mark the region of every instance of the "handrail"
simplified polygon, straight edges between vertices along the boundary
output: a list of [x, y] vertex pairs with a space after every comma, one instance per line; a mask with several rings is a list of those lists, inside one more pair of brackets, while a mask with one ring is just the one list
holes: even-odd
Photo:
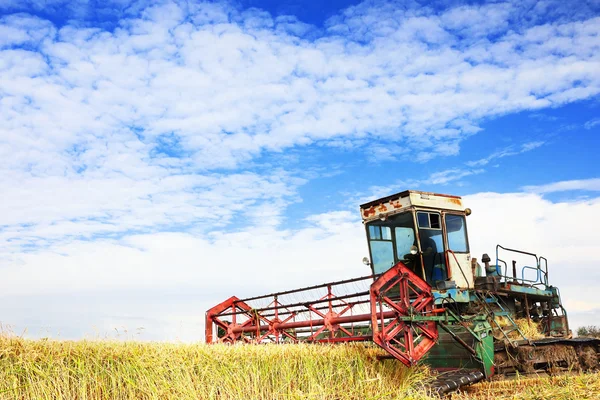
[[[503, 260], [497, 258], [496, 266], [496, 270], [499, 276], [503, 277], [507, 276], [507, 263]], [[501, 270], [499, 270], [499, 264], [500, 262], [504, 264], [504, 274], [501, 273]]]
[[541, 263], [543, 259], [544, 261], [544, 271], [545, 275], [546, 285], [548, 285], [548, 262], [546, 258], [541, 256], [540, 255], [539, 261], [539, 265], [541, 269]]
[[[522, 283], [529, 283], [533, 285], [538, 285], [542, 284], [548, 287], [548, 274], [547, 259], [544, 257], [539, 257], [534, 253], [524, 251], [505, 247], [498, 244], [496, 247], [496, 270], [499, 276], [506, 279], [505, 281], [512, 279]], [[536, 267], [528, 266], [523, 266], [520, 280], [517, 276], [516, 276], [508, 276], [508, 266], [507, 262], [499, 258], [499, 250], [501, 249], [507, 251], [534, 257], [536, 261]], [[526, 279], [525, 276], [525, 271], [526, 269], [536, 270], [536, 280]], [[504, 264], [504, 274], [502, 274], [500, 263]], [[542, 265], [542, 260], [544, 261], [543, 266]], [[512, 273], [516, 275], [516, 271]]]
[[498, 249], [500, 248], [507, 251], [514, 252], [535, 257], [536, 261], [536, 265], [539, 265], [539, 259], [537, 255], [536, 254], [523, 251], [514, 249], [507, 248], [502, 246], [498, 244], [496, 247], [496, 259], [498, 259]]

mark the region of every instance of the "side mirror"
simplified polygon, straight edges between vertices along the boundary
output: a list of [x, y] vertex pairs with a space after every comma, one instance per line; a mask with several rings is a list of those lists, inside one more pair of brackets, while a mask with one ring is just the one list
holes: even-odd
[[363, 257], [362, 261], [363, 263], [364, 264], [368, 266], [372, 265], [371, 264], [371, 263], [368, 257]]

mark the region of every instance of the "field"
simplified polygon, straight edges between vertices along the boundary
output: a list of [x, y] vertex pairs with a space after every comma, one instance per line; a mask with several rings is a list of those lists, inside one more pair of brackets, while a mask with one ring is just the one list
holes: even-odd
[[[392, 360], [378, 361], [376, 356], [382, 353], [377, 348], [366, 345], [299, 345], [263, 346], [148, 343], [111, 341], [77, 341], [29, 340], [7, 335], [0, 337], [0, 399], [282, 399], [429, 399], [423, 386], [429, 377], [427, 369], [422, 367], [409, 369]], [[463, 393], [452, 395], [455, 400], [480, 399], [587, 399], [600, 398], [600, 374], [538, 378], [480, 384]]]

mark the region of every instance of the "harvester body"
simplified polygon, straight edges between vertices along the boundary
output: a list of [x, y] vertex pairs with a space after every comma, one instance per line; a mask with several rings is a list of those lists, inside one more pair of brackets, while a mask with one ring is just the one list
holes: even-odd
[[[441, 393], [501, 373], [514, 371], [529, 372], [539, 369], [573, 368], [575, 363], [582, 369], [597, 368], [600, 342], [592, 339], [572, 339], [558, 288], [549, 285], [547, 260], [532, 253], [497, 246], [494, 261], [486, 254], [482, 258], [483, 266], [471, 257], [466, 220], [471, 210], [463, 207], [461, 197], [416, 191], [407, 191], [363, 204], [360, 208], [369, 246], [370, 257], [364, 260], [372, 272], [362, 277], [244, 299], [231, 297], [206, 312], [206, 342], [280, 343], [372, 341], [385, 350], [389, 357], [411, 366], [421, 361], [443, 373], [433, 386]], [[537, 328], [536, 337], [524, 333], [518, 322], [523, 320]], [[530, 259], [529, 265], [517, 265], [517, 260], [505, 261], [509, 258]]]

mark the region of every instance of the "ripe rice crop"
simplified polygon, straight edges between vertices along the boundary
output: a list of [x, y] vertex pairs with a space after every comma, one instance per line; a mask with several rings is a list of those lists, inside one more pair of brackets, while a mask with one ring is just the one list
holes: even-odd
[[0, 339], [0, 399], [263, 399], [425, 399], [426, 395], [421, 383], [427, 376], [426, 368], [407, 368], [393, 360], [380, 361], [376, 358], [382, 351], [370, 345], [233, 345], [178, 344], [105, 341], [74, 341], [30, 340], [3, 335]]

